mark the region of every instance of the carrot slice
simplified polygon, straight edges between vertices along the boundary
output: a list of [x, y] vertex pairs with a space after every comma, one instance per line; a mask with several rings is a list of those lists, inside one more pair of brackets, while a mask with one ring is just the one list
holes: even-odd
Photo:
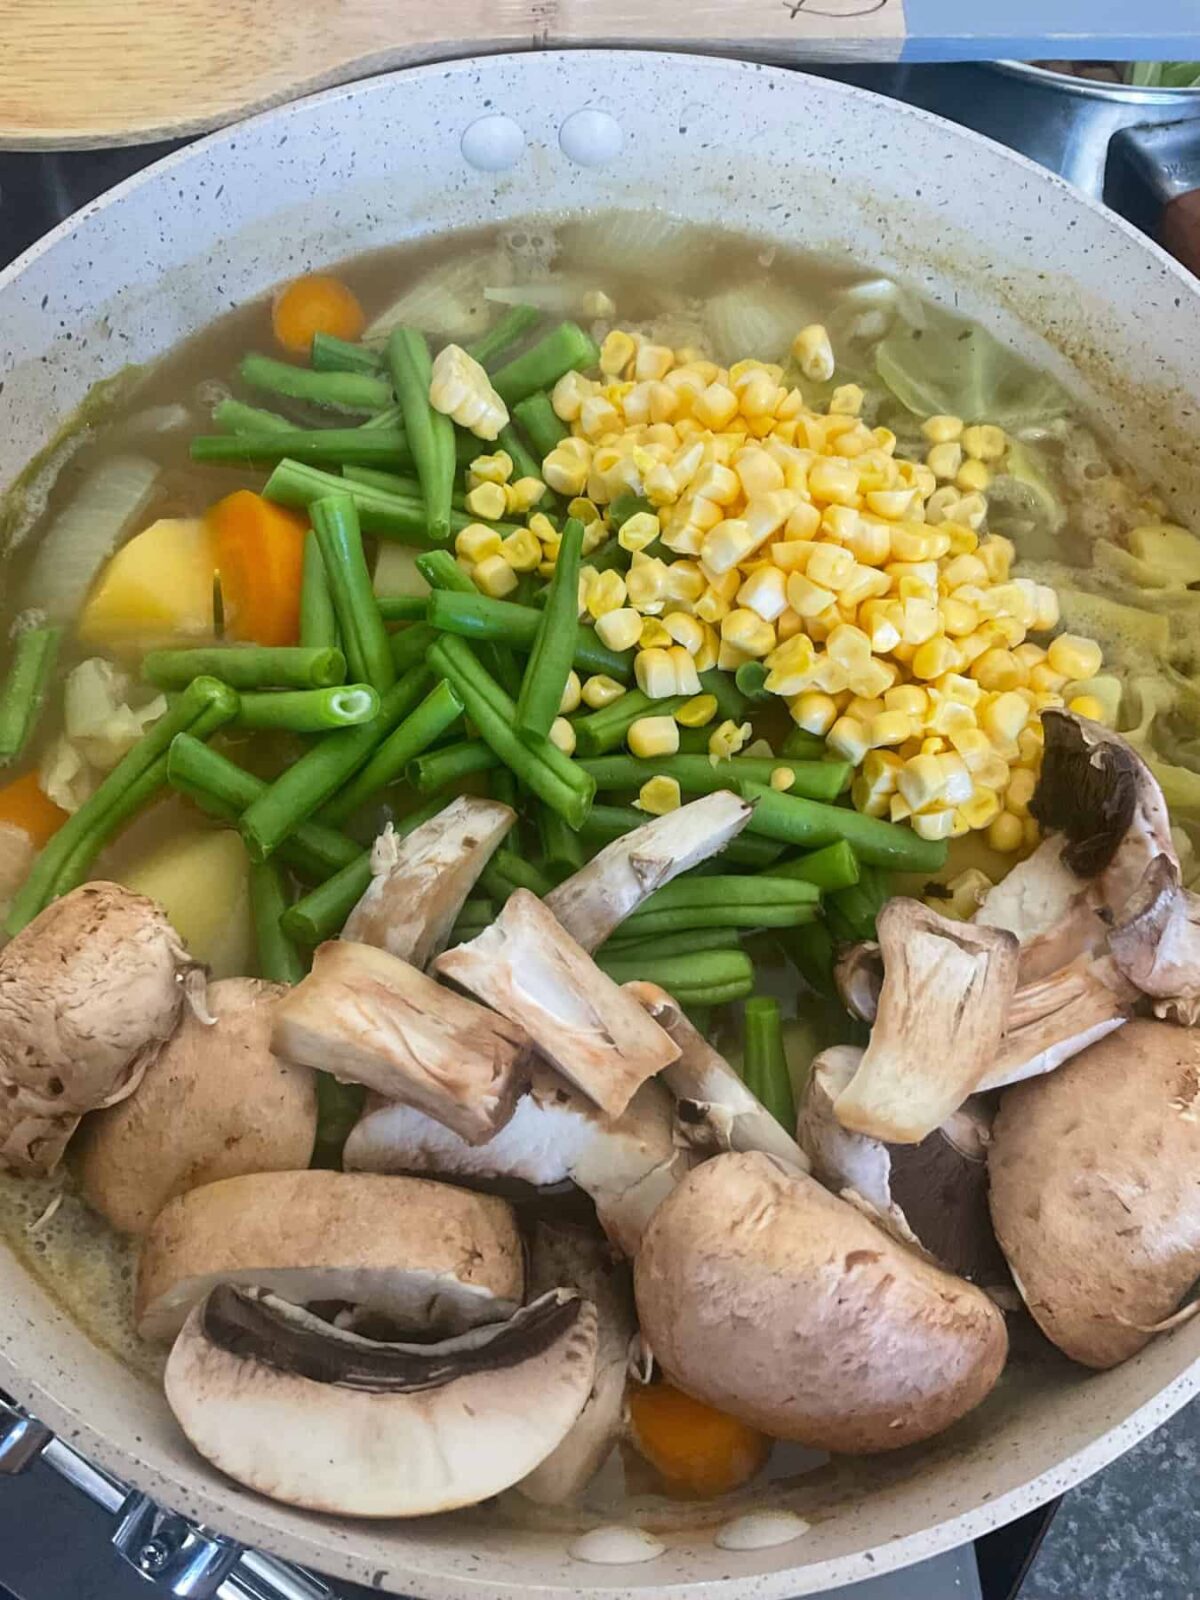
[[646, 1386], [630, 1385], [628, 1399], [633, 1443], [644, 1458], [659, 1471], [673, 1494], [708, 1498], [727, 1493], [748, 1481], [764, 1465], [772, 1445], [768, 1437], [737, 1419], [695, 1399], [665, 1381]]
[[38, 773], [34, 769], [0, 788], [0, 825], [8, 825], [19, 829], [27, 835], [35, 847], [40, 848], [68, 819], [69, 814], [47, 797], [39, 786]]
[[239, 490], [215, 504], [208, 513], [220, 583], [226, 636], [234, 640], [274, 646], [292, 645], [298, 641], [306, 517], [277, 505], [248, 490]]
[[347, 286], [332, 276], [315, 274], [299, 278], [286, 285], [276, 296], [272, 311], [273, 329], [277, 340], [284, 349], [297, 354], [308, 354], [314, 333], [320, 332], [354, 342], [363, 334], [365, 315], [357, 298]]

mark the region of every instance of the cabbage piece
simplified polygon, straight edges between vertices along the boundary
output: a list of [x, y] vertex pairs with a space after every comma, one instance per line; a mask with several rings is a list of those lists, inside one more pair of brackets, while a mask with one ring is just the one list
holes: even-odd
[[782, 289], [766, 281], [727, 290], [712, 297], [705, 308], [704, 321], [707, 334], [706, 344], [715, 359], [724, 364], [750, 359], [783, 363], [788, 356], [793, 337], [799, 329], [815, 319], [812, 309], [806, 308], [795, 292]]
[[131, 680], [108, 660], [96, 657], [84, 661], [69, 674], [64, 685], [64, 729], [66, 737], [89, 765], [102, 773], [110, 771], [167, 708], [166, 696], [160, 695], [137, 707], [129, 703]]
[[438, 339], [462, 342], [479, 337], [494, 319], [494, 305], [484, 296], [487, 287], [499, 288], [513, 280], [512, 260], [502, 250], [491, 250], [450, 260], [410, 286], [367, 326], [362, 342], [376, 347], [385, 343], [393, 328], [408, 324]]
[[1058, 535], [1067, 522], [1066, 507], [1053, 486], [1045, 454], [1032, 445], [1010, 439], [1002, 470], [993, 478], [988, 490], [988, 524], [990, 531], [1003, 534], [1013, 540], [1022, 554], [1050, 558], [1055, 553]]
[[1130, 531], [1128, 538], [1129, 550], [1148, 570], [1156, 575], [1155, 586], [1188, 585], [1200, 582], [1200, 539], [1182, 527], [1167, 524], [1141, 526]]
[[48, 747], [42, 757], [39, 767], [39, 787], [53, 803], [68, 813], [74, 813], [90, 796], [96, 786], [92, 770], [76, 747], [63, 735], [59, 735]]
[[85, 478], [72, 499], [41, 536], [21, 596], [23, 606], [43, 611], [51, 623], [65, 624], [75, 618], [96, 575], [149, 503], [160, 469], [149, 459], [133, 455], [119, 455], [108, 458]]
[[1084, 587], [1091, 574], [1056, 562], [1022, 562], [1017, 569], [1018, 575], [1052, 586], [1057, 592], [1064, 630], [1096, 638], [1103, 648], [1106, 664], [1119, 670], [1133, 673], [1158, 671], [1171, 649], [1172, 631], [1169, 616], [1144, 609], [1147, 597], [1137, 590], [1132, 592], [1133, 605]]

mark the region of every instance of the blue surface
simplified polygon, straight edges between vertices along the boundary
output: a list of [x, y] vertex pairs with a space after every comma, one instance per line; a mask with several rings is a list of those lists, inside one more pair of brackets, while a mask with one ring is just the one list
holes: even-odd
[[[912, 61], [1064, 58], [1133, 60], [1200, 59], [1200, 4], [1195, 0], [1079, 0], [904, 0], [907, 34], [901, 58]], [[862, 0], [864, 10], [871, 0]]]

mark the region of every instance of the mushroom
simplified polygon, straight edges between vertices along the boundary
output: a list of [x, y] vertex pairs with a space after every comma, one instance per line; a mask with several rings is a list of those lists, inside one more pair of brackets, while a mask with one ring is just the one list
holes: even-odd
[[319, 945], [309, 974], [276, 1007], [272, 1047], [283, 1056], [329, 1072], [339, 1080], [360, 1083], [426, 1111], [472, 1142], [483, 1142], [508, 1120], [524, 1077], [529, 1038], [518, 1025], [445, 988], [407, 962], [371, 946], [342, 940]]
[[804, 1151], [748, 1088], [734, 1070], [692, 1025], [676, 1001], [656, 984], [631, 981], [624, 988], [656, 1019], [680, 1050], [679, 1058], [662, 1072], [661, 1079], [676, 1098], [680, 1132], [692, 1147], [707, 1154], [730, 1150], [761, 1150], [795, 1170], [808, 1171], [810, 1166]]
[[976, 1088], [995, 1060], [1016, 984], [1019, 945], [1013, 933], [945, 918], [919, 901], [896, 897], [883, 908], [876, 921], [884, 974], [870, 1039], [854, 1075], [838, 1096], [834, 1110], [842, 1126], [887, 1142], [917, 1144], [940, 1126]]
[[522, 1248], [511, 1208], [501, 1199], [421, 1179], [311, 1170], [230, 1178], [189, 1192], [169, 1202], [145, 1236], [139, 1260], [134, 1319], [141, 1338], [162, 1339], [175, 1336], [189, 1310], [218, 1282], [252, 1285], [276, 1291], [295, 1303], [343, 1301], [386, 1316], [407, 1330], [446, 1334], [507, 1317], [523, 1296]]
[[813, 1175], [836, 1195], [863, 1210], [896, 1240], [917, 1248], [950, 1271], [986, 1287], [1005, 1285], [1009, 1276], [994, 1236], [988, 1211], [986, 1155], [989, 1121], [978, 1103], [969, 1100], [941, 1126], [918, 1144], [890, 1144], [845, 1129], [835, 1116], [835, 1101], [857, 1071], [863, 1051], [851, 1046], [835, 1046], [820, 1053], [814, 1060], [799, 1118], [798, 1141], [811, 1160]]
[[304, 1169], [311, 1159], [317, 1128], [317, 1099], [312, 1070], [273, 1055], [270, 1044], [274, 1008], [285, 987], [251, 978], [230, 978], [210, 984], [206, 996], [207, 1023], [187, 1012], [173, 1037], [159, 1050], [135, 1093], [117, 1105], [88, 1116], [78, 1137], [78, 1173], [84, 1199], [121, 1232], [142, 1235], [170, 1198], [220, 1179], [255, 1173]]
[[988, 1394], [1003, 1368], [1008, 1345], [1003, 1317], [986, 1296], [897, 1243], [871, 1221], [806, 1175], [784, 1170], [768, 1156], [756, 1152], [722, 1154], [694, 1169], [652, 1217], [635, 1264], [635, 1297], [644, 1339], [669, 1379], [688, 1393], [780, 1439], [837, 1452], [866, 1453], [895, 1449], [928, 1438], [954, 1423]]
[[1176, 1311], [1200, 1273], [1200, 1034], [1154, 1020], [1133, 1020], [1116, 1036], [1091, 1046], [1058, 1071], [1007, 1090], [1001, 1100], [988, 1157], [992, 1217], [998, 1237], [1026, 1305], [1044, 1333], [1070, 1357], [1092, 1368], [1110, 1368], [1137, 1352], [1161, 1329], [1198, 1310]]
[[106, 881], [85, 884], [50, 904], [0, 952], [0, 1097], [11, 1102], [1, 1121], [0, 1165], [27, 1175], [44, 1176], [52, 1172], [83, 1113], [114, 1104], [134, 1092], [159, 1046], [176, 1029], [186, 985], [203, 977], [156, 902]]
[[621, 1116], [639, 1085], [678, 1058], [679, 1049], [641, 1007], [601, 970], [537, 897], [524, 888], [513, 891], [497, 919], [472, 941], [445, 952], [433, 964], [437, 973], [459, 984], [525, 1029], [539, 1051], [611, 1118]]
[[1165, 855], [1158, 855], [1150, 865], [1138, 889], [1127, 903], [1123, 924], [1110, 932], [1107, 943], [1115, 964], [1138, 990], [1152, 999], [1154, 1014], [1191, 1028], [1200, 1022], [1200, 897], [1181, 888], [1177, 866]]
[[728, 790], [714, 792], [650, 821], [611, 842], [586, 865], [546, 895], [544, 903], [583, 950], [593, 951], [655, 891], [723, 849], [747, 825], [752, 807]]
[[689, 1169], [690, 1157], [674, 1140], [671, 1097], [659, 1082], [643, 1083], [619, 1118], [608, 1119], [550, 1068], [535, 1063], [528, 1093], [518, 1102], [513, 1117], [488, 1143], [472, 1146], [438, 1122], [403, 1104], [376, 1103], [368, 1108], [347, 1139], [343, 1158], [347, 1169], [431, 1174], [465, 1182], [518, 1180], [543, 1188], [571, 1181], [593, 1198], [601, 1225], [619, 1250], [632, 1257], [650, 1215]]
[[455, 920], [478, 877], [517, 817], [511, 807], [491, 800], [461, 796], [403, 838], [389, 825], [374, 843], [371, 857], [372, 881], [352, 911], [342, 931], [343, 938], [383, 949], [421, 969], [443, 948]]
[[382, 1343], [339, 1329], [269, 1293], [222, 1286], [192, 1311], [167, 1360], [165, 1395], [184, 1432], [201, 1455], [238, 1483], [286, 1503], [339, 1516], [414, 1517], [479, 1503], [525, 1477], [567, 1436], [588, 1398], [595, 1370], [596, 1318], [593, 1308], [570, 1291], [554, 1290], [502, 1323], [433, 1344]]
[[539, 1504], [558, 1505], [579, 1495], [618, 1443], [622, 1431], [630, 1347], [637, 1330], [629, 1268], [595, 1232], [577, 1226], [541, 1221], [534, 1228], [530, 1248], [530, 1294], [536, 1297], [560, 1286], [574, 1290], [595, 1308], [597, 1323], [596, 1367], [591, 1393], [570, 1432], [545, 1460], [517, 1485], [521, 1494]]

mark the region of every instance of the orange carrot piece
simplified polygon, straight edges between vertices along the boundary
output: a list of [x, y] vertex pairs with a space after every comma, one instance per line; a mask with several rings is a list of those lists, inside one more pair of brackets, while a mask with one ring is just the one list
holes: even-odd
[[208, 513], [220, 583], [226, 636], [234, 640], [272, 646], [286, 646], [298, 643], [306, 517], [277, 505], [248, 490], [238, 490], [215, 504]]
[[69, 814], [47, 797], [39, 786], [38, 773], [34, 769], [0, 788], [0, 824], [18, 828], [26, 834], [36, 848], [41, 848], [68, 819]]
[[728, 1492], [747, 1482], [765, 1463], [771, 1447], [771, 1439], [745, 1423], [690, 1396], [665, 1381], [646, 1386], [631, 1384], [628, 1397], [633, 1443], [644, 1458], [661, 1473], [671, 1493], [708, 1499]]
[[308, 354], [314, 333], [321, 332], [351, 342], [359, 340], [365, 325], [365, 315], [357, 298], [347, 286], [332, 276], [313, 274], [293, 280], [277, 294], [272, 307], [272, 323], [276, 339], [284, 349], [297, 354]]

